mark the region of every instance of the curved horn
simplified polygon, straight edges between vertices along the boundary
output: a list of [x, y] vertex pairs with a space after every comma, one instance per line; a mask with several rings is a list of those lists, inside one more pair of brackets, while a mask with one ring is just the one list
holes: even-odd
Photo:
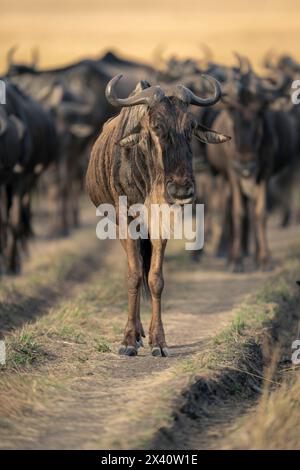
[[13, 57], [17, 49], [18, 49], [18, 45], [14, 45], [8, 49], [7, 56], [7, 63], [8, 69], [12, 64], [13, 66]]
[[152, 86], [145, 89], [139, 92], [134, 95], [127, 98], [122, 99], [117, 97], [115, 90], [117, 84], [123, 76], [122, 74], [118, 74], [110, 80], [107, 85], [105, 93], [106, 97], [110, 104], [117, 107], [126, 107], [133, 106], [141, 104], [146, 104], [150, 107], [157, 102], [161, 101], [165, 95], [162, 89], [158, 86]]
[[238, 61], [239, 67], [238, 66], [240, 74], [243, 75], [247, 75], [252, 71], [252, 67], [250, 62], [248, 58], [241, 56], [239, 53], [235, 52], [234, 53], [234, 54]]
[[262, 78], [259, 83], [262, 90], [266, 92], [280, 92], [284, 85], [286, 80], [284, 75], [282, 72], [281, 74], [277, 73], [277, 75], [275, 78], [275, 83], [271, 83], [269, 79], [273, 77], [267, 78]]
[[213, 53], [211, 49], [207, 44], [203, 43], [199, 43], [198, 46], [199, 48], [202, 52], [204, 56], [201, 60], [201, 62], [207, 62], [207, 63], [212, 61], [213, 59]]
[[220, 83], [213, 77], [209, 75], [205, 74], [201, 74], [200, 76], [207, 80], [214, 85], [214, 96], [211, 98], [201, 98], [196, 95], [188, 88], [182, 85], [177, 85], [175, 89], [175, 93], [177, 97], [188, 104], [204, 107], [213, 105], [218, 102], [221, 98], [222, 94]]
[[165, 50], [165, 45], [159, 44], [154, 47], [152, 54], [154, 66], [155, 66], [158, 68], [163, 66], [165, 62], [163, 56], [163, 54]]
[[272, 59], [274, 61], [275, 56], [275, 52], [273, 48], [269, 50], [268, 50], [263, 60], [263, 64], [266, 68], [270, 69], [274, 69], [274, 63], [272, 63]]

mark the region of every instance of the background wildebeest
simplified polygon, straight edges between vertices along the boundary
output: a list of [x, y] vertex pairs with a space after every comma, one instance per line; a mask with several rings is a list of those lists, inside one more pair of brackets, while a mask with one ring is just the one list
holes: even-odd
[[59, 137], [59, 157], [52, 173], [51, 183], [47, 185], [51, 191], [51, 199], [55, 201], [57, 211], [54, 216], [54, 224], [51, 229], [51, 233], [66, 235], [72, 227], [79, 225], [79, 198], [82, 187], [82, 176], [85, 172], [89, 150], [104, 122], [110, 117], [115, 114], [115, 110], [104, 97], [104, 91], [108, 82], [116, 73], [121, 72], [126, 74], [127, 80], [122, 85], [120, 90], [121, 96], [126, 96], [139, 80], [146, 79], [153, 80], [157, 73], [151, 66], [119, 58], [114, 54], [109, 52], [99, 59], [88, 59], [60, 68], [40, 71], [36, 69], [35, 63], [29, 65], [14, 63], [13, 58], [14, 48], [8, 53], [8, 67], [7, 76], [25, 92], [38, 101], [54, 116]]
[[99, 129], [107, 117], [111, 115], [110, 107], [104, 99], [104, 90], [109, 79], [101, 70], [93, 60], [82, 61], [63, 68], [39, 71], [32, 67], [24, 64], [14, 64], [10, 56], [7, 75], [13, 83], [17, 84], [23, 91], [34, 99], [40, 102], [44, 109], [50, 112], [54, 118], [59, 139], [59, 154], [47, 185], [51, 193], [50, 197], [55, 203], [56, 208], [51, 229], [51, 233], [58, 235], [67, 235], [70, 229], [79, 225], [79, 197], [82, 190], [82, 177], [86, 168], [88, 152], [96, 136]]
[[[292, 205], [291, 180], [296, 180], [295, 171], [300, 139], [296, 137], [299, 126], [299, 111], [287, 105], [289, 85], [297, 69], [296, 63], [290, 59], [281, 60], [269, 67], [269, 80], [262, 79], [253, 70], [248, 60], [236, 54], [239, 63], [231, 67], [213, 62], [211, 54], [202, 61], [170, 59], [166, 67], [159, 71], [148, 65], [135, 61], [125, 60], [110, 52], [97, 59], [86, 59], [62, 68], [38, 71], [35, 64], [15, 64], [9, 53], [8, 76], [26, 93], [40, 102], [44, 109], [50, 113], [54, 120], [58, 137], [59, 149], [52, 170], [47, 173], [43, 183], [56, 207], [51, 232], [55, 234], [67, 234], [70, 228], [79, 224], [79, 201], [89, 150], [104, 122], [115, 114], [114, 107], [104, 99], [104, 90], [109, 80], [118, 72], [126, 74], [127, 79], [120, 82], [119, 91], [121, 97], [128, 96], [129, 92], [140, 79], [159, 83], [163, 88], [174, 87], [181, 83], [198, 95], [209, 96], [208, 82], [201, 79], [201, 73], [208, 72], [221, 82], [225, 97], [213, 109], [193, 108], [194, 115], [209, 127], [215, 122], [217, 127], [222, 126], [228, 134], [233, 133], [234, 140], [217, 151], [213, 148], [206, 150], [192, 138], [192, 149], [195, 156], [195, 178], [197, 182], [198, 200], [206, 204], [206, 240], [213, 231], [211, 223], [213, 210], [218, 207], [223, 214], [223, 232], [229, 236], [230, 246], [222, 245], [222, 249], [226, 248], [235, 270], [242, 270], [243, 252], [248, 252], [247, 240], [251, 231], [257, 234], [257, 260], [260, 265], [268, 266], [268, 254], [265, 225], [266, 213], [266, 194], [271, 176], [279, 175], [277, 180], [272, 180], [273, 199], [280, 201], [284, 208], [284, 220], [288, 220]], [[252, 186], [254, 172], [266, 188], [258, 190], [257, 182]], [[216, 179], [215, 172], [222, 176]], [[285, 107], [280, 106], [285, 99]], [[261, 215], [257, 215], [259, 206]]]
[[[218, 102], [221, 96], [221, 90], [217, 81], [213, 81], [215, 88], [214, 98], [201, 99], [183, 86], [172, 87], [165, 93], [161, 87], [142, 82], [138, 85], [131, 96], [125, 99], [117, 98], [115, 88], [122, 75], [118, 75], [111, 80], [107, 87], [106, 96], [112, 104], [123, 108], [120, 114], [106, 124], [93, 149], [87, 172], [87, 190], [93, 203], [98, 206], [102, 203], [111, 203], [118, 209], [120, 196], [127, 196], [129, 205], [143, 202], [149, 209], [153, 203], [181, 204], [192, 203], [194, 196], [194, 180], [192, 162], [191, 140], [193, 135], [206, 143], [219, 143], [227, 141], [228, 137], [203, 127], [188, 110], [188, 105], [209, 106]], [[149, 341], [153, 355], [164, 356], [168, 355], [161, 315], [161, 296], [164, 284], [162, 268], [167, 239], [153, 239], [149, 233], [150, 240], [132, 240], [129, 235], [126, 240], [121, 240], [127, 255], [128, 265], [128, 320], [120, 353], [131, 356], [136, 354], [144, 333], [140, 317], [140, 289], [143, 276], [146, 284], [149, 288], [152, 300], [152, 316], [149, 334]]]
[[0, 137], [1, 159], [1, 228], [1, 248], [5, 263], [5, 271], [16, 273], [20, 268], [20, 245], [26, 243], [26, 239], [32, 234], [31, 217], [31, 201], [32, 191], [40, 174], [55, 160], [57, 153], [57, 138], [54, 124], [50, 115], [43, 110], [40, 105], [24, 95], [16, 86], [6, 82], [6, 104], [1, 106], [1, 128]]
[[213, 170], [223, 175], [228, 182], [230, 187], [229, 206], [229, 211], [223, 207], [224, 219], [223, 228], [227, 227], [231, 245], [228, 248], [229, 261], [233, 263], [233, 270], [238, 271], [243, 270], [243, 256], [248, 249], [247, 238], [252, 228], [255, 237], [256, 249], [255, 259], [257, 264], [264, 268], [269, 267], [270, 262], [266, 231], [267, 207], [267, 191], [270, 178], [287, 167], [291, 166], [297, 157], [297, 142], [294, 121], [291, 115], [281, 110], [272, 109], [272, 105], [282, 91], [283, 80], [280, 80], [278, 84], [270, 83], [257, 76], [250, 66], [236, 74], [225, 84], [226, 96], [222, 105], [217, 109], [207, 113], [203, 116], [204, 122], [208, 125], [214, 124], [220, 130], [233, 136], [232, 141], [224, 146], [216, 152], [214, 148], [207, 148], [207, 159]]

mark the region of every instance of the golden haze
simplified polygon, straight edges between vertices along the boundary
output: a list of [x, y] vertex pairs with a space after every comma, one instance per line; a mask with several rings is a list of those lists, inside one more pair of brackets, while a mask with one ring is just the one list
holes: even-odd
[[16, 57], [21, 61], [30, 59], [31, 49], [37, 45], [40, 50], [40, 66], [52, 66], [64, 64], [85, 56], [98, 55], [105, 50], [113, 49], [126, 56], [133, 57], [149, 62], [153, 62], [153, 52], [156, 47], [164, 47], [164, 57], [174, 53], [180, 56], [200, 56], [199, 43], [207, 43], [213, 50], [216, 61], [233, 62], [232, 51], [237, 50], [243, 54], [247, 54], [258, 66], [266, 50], [273, 48], [279, 52], [290, 52], [300, 60], [299, 42], [300, 34], [300, 2], [296, 0], [226, 0], [215, 0], [211, 2], [204, 0], [153, 0], [147, 3], [139, 0], [1, 0], [1, 43], [0, 66], [1, 72], [5, 70], [6, 53], [8, 48], [15, 44], [20, 45]]

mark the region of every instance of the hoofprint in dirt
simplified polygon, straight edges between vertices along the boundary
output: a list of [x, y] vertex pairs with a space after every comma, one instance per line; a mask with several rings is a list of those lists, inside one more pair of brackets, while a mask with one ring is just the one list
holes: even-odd
[[[277, 267], [272, 273], [250, 272], [241, 275], [229, 273], [224, 266], [224, 261], [204, 258], [201, 264], [195, 266], [190, 264], [187, 253], [182, 253], [181, 246], [171, 245], [167, 256], [163, 310], [164, 323], [171, 354], [170, 358], [153, 358], [148, 347], [140, 350], [137, 358], [122, 358], [116, 354], [126, 319], [125, 274], [125, 259], [118, 242], [99, 242], [99, 249], [106, 254], [99, 266], [99, 270], [92, 272], [88, 278], [79, 278], [71, 294], [60, 298], [52, 308], [39, 317], [35, 323], [6, 337], [9, 351], [7, 366], [1, 371], [0, 398], [1, 407], [0, 424], [0, 448], [102, 449], [147, 447], [159, 427], [169, 424], [174, 401], [196, 372], [194, 359], [205, 353], [207, 342], [226, 327], [234, 317], [234, 308], [265, 281], [278, 272], [286, 254], [299, 241], [299, 228], [295, 227], [282, 231], [272, 226], [271, 246]], [[142, 308], [142, 319], [145, 327], [149, 323], [150, 317], [149, 305]], [[78, 253], [82, 246], [82, 240], [78, 245]]]

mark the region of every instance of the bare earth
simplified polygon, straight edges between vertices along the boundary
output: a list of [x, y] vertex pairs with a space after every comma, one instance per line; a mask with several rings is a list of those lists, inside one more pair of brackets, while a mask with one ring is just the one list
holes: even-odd
[[[148, 347], [142, 348], [136, 358], [119, 357], [115, 352], [122, 336], [122, 327], [125, 323], [126, 311], [126, 301], [124, 285], [125, 271], [124, 255], [117, 241], [95, 242], [93, 228], [84, 228], [68, 240], [61, 242], [64, 251], [70, 244], [92, 256], [85, 256], [86, 272], [74, 269], [71, 278], [63, 281], [55, 296], [48, 296], [46, 305], [42, 307], [36, 326], [46, 318], [48, 323], [55, 311], [71, 301], [74, 306], [83, 294], [102, 287], [112, 291], [112, 296], [108, 302], [100, 304], [99, 310], [82, 322], [93, 326], [111, 340], [112, 352], [92, 353], [82, 364], [75, 360], [76, 353], [84, 354], [86, 346], [65, 341], [58, 345], [57, 356], [51, 361], [36, 367], [36, 378], [34, 368], [17, 377], [23, 383], [30, 382], [30, 388], [35, 398], [14, 415], [9, 418], [7, 426], [1, 427], [1, 412], [0, 417], [0, 447], [8, 449], [102, 449], [147, 447], [156, 430], [156, 422], [169, 414], [169, 406], [192, 375], [189, 369], [189, 360], [204, 352], [207, 340], [222, 330], [233, 317], [233, 309], [274, 273], [250, 272], [240, 275], [229, 273], [224, 266], [224, 261], [205, 257], [199, 265], [193, 266], [186, 255], [173, 244], [167, 254], [166, 271], [166, 287], [164, 295], [164, 316], [165, 328], [171, 352], [171, 358], [153, 358], [150, 354]], [[299, 240], [299, 226], [280, 231], [275, 225], [271, 231], [271, 246], [278, 270], [285, 255]], [[24, 271], [28, 274], [42, 256], [47, 257], [47, 250], [54, 257], [53, 246], [59, 251], [61, 246], [38, 241], [34, 252]], [[41, 395], [34, 390], [34, 383], [41, 376], [58, 379], [62, 382], [59, 387], [44, 386]], [[149, 323], [149, 306], [146, 306], [144, 317], [144, 327]], [[30, 314], [31, 304], [23, 310], [24, 317]], [[17, 282], [26, 282], [26, 275]], [[112, 325], [116, 334], [111, 335]], [[89, 299], [85, 305], [89, 310]], [[12, 380], [12, 374], [5, 379]], [[91, 296], [91, 304], [95, 299]]]

